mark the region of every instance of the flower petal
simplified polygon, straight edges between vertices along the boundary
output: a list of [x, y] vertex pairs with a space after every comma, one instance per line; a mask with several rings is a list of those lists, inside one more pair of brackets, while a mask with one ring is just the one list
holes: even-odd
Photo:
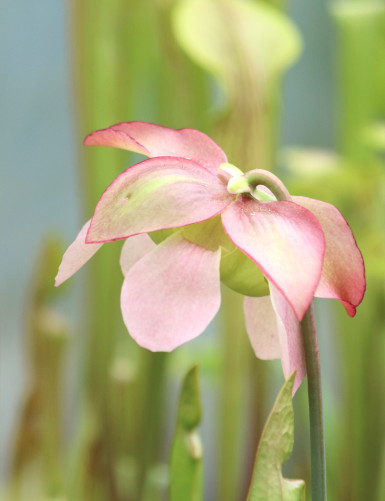
[[302, 319], [311, 302], [320, 278], [325, 246], [323, 233], [319, 222], [311, 212], [292, 202], [287, 201], [259, 202], [242, 195], [236, 202], [226, 209], [222, 216], [223, 225], [230, 239], [238, 247], [257, 264], [268, 279], [283, 293], [295, 312], [298, 319]]
[[293, 388], [293, 396], [306, 375], [306, 362], [300, 324], [294, 312], [288, 303], [286, 299], [274, 285], [270, 282], [270, 295], [273, 307], [276, 313], [281, 354], [281, 365], [286, 380], [295, 369], [296, 375]]
[[201, 334], [218, 311], [220, 304], [220, 290], [219, 273], [220, 251], [210, 251], [183, 239], [180, 234], [174, 234], [137, 262], [127, 273], [123, 284], [121, 296], [121, 306], [124, 322], [131, 336], [142, 346], [152, 351], [169, 351]]
[[73, 243], [69, 246], [64, 255], [61, 263], [59, 267], [58, 273], [55, 279], [55, 286], [59, 286], [81, 268], [100, 248], [103, 244], [89, 244], [85, 242], [87, 233], [91, 222], [90, 220], [84, 224], [84, 225]]
[[256, 356], [263, 360], [269, 360], [281, 358], [281, 351], [278, 332], [277, 317], [272, 305], [270, 296], [258, 297], [244, 297], [244, 309], [246, 328], [252, 346]]
[[150, 157], [168, 156], [185, 158], [192, 160], [209, 169], [216, 171], [220, 164], [227, 162], [226, 155], [221, 149], [210, 137], [199, 131], [192, 129], [184, 129], [176, 130], [154, 124], [142, 122], [131, 122], [129, 123], [120, 123], [103, 130], [99, 130], [88, 135], [84, 141], [84, 145], [96, 145], [120, 148], [143, 154]]
[[328, 203], [309, 198], [295, 196], [292, 200], [309, 210], [318, 218], [322, 227], [326, 244], [324, 261], [321, 278], [315, 294], [318, 297], [339, 299], [350, 316], [355, 316], [356, 308], [362, 300], [365, 290], [365, 273], [362, 255], [358, 248], [351, 230], [347, 223], [337, 208]]
[[143, 257], [154, 249], [156, 245], [150, 237], [146, 234], [140, 234], [128, 238], [123, 244], [120, 256], [120, 263], [123, 275], [125, 276], [129, 270], [133, 265]]
[[161, 157], [144, 161], [128, 169], [117, 177], [105, 191], [97, 204], [87, 238], [87, 242], [102, 242], [115, 240], [141, 233], [146, 233], [166, 228], [178, 227], [206, 220], [222, 212], [231, 202], [233, 198], [227, 191], [225, 185], [215, 176], [201, 166], [188, 160], [170, 157]]
[[306, 374], [306, 364], [302, 339], [300, 324], [284, 296], [279, 291], [272, 283], [269, 283], [270, 289], [270, 296], [257, 298], [245, 297], [244, 304], [244, 308], [247, 331], [254, 351], [257, 357], [264, 360], [268, 360], [280, 358], [286, 380], [295, 369], [297, 373], [292, 394], [296, 392]]

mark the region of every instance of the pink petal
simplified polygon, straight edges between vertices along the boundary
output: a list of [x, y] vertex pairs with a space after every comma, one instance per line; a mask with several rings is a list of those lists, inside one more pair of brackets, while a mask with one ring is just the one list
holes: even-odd
[[242, 195], [236, 202], [226, 209], [222, 216], [223, 225], [230, 239], [238, 247], [257, 264], [268, 279], [282, 292], [300, 320], [302, 319], [311, 302], [320, 278], [325, 245], [322, 229], [316, 217], [309, 211], [292, 202], [285, 201], [259, 202]]
[[293, 388], [293, 396], [306, 375], [306, 363], [300, 324], [295, 314], [286, 299], [274, 285], [270, 282], [270, 295], [273, 306], [277, 316], [278, 331], [281, 353], [281, 363], [286, 380], [295, 369], [296, 375]]
[[300, 324], [291, 308], [284, 297], [273, 284], [269, 283], [271, 295], [257, 298], [245, 297], [244, 304], [244, 308], [247, 330], [254, 352], [258, 358], [265, 360], [280, 358], [286, 380], [295, 369], [297, 372], [293, 390], [293, 395], [296, 391], [306, 374], [306, 364], [301, 333]]
[[144, 256], [154, 249], [156, 245], [150, 237], [146, 234], [140, 234], [135, 236], [128, 238], [123, 245], [120, 256], [120, 263], [123, 275], [125, 276], [131, 267]]
[[97, 205], [87, 237], [87, 242], [98, 243], [120, 239], [140, 233], [146, 233], [167, 228], [184, 226], [209, 219], [223, 211], [233, 201], [233, 196], [228, 193], [225, 186], [218, 178], [198, 164], [187, 160], [170, 157], [161, 157], [144, 161], [128, 169], [116, 178], [103, 194]]
[[304, 197], [293, 197], [294, 201], [312, 212], [318, 218], [323, 230], [326, 244], [324, 261], [321, 278], [315, 294], [318, 297], [339, 299], [350, 316], [355, 316], [356, 308], [362, 300], [365, 290], [365, 273], [362, 255], [358, 248], [351, 230], [343, 217], [336, 207], [325, 202]]
[[246, 328], [252, 346], [256, 356], [263, 360], [269, 360], [281, 358], [281, 352], [278, 332], [277, 317], [272, 305], [270, 296], [258, 297], [246, 297], [244, 299], [244, 308]]
[[85, 240], [91, 221], [89, 220], [82, 228], [75, 240], [68, 248], [65, 253], [59, 268], [58, 273], [55, 279], [55, 286], [59, 286], [81, 268], [100, 248], [103, 244], [86, 244]]
[[154, 124], [142, 122], [119, 123], [106, 129], [96, 131], [87, 136], [84, 142], [85, 145], [95, 145], [115, 147], [133, 151], [151, 157], [168, 156], [185, 158], [192, 160], [209, 169], [216, 171], [220, 164], [227, 162], [226, 155], [221, 149], [210, 137], [199, 131], [192, 129], [184, 129], [176, 130]]
[[220, 251], [210, 251], [183, 239], [180, 234], [174, 234], [137, 262], [127, 273], [123, 284], [121, 296], [121, 306], [124, 322], [129, 332], [138, 344], [152, 351], [169, 351], [201, 334], [218, 311], [220, 304], [220, 290], [219, 273]]

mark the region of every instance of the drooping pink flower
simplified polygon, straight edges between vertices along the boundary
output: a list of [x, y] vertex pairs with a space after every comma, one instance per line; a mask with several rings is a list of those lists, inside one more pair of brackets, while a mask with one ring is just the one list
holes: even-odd
[[250, 177], [229, 164], [223, 151], [206, 134], [190, 129], [174, 130], [152, 124], [134, 122], [120, 124], [89, 134], [84, 144], [119, 147], [152, 157], [127, 169], [114, 180], [100, 198], [91, 221], [87, 222], [64, 256], [55, 282], [59, 285], [79, 269], [104, 243], [119, 239], [127, 239], [122, 249], [121, 262], [124, 278], [121, 296], [121, 306], [124, 322], [132, 337], [142, 346], [153, 351], [169, 351], [202, 333], [218, 311], [220, 304], [220, 280], [246, 296], [244, 305], [247, 330], [256, 355], [264, 359], [281, 358], [285, 377], [297, 369], [296, 390], [306, 373], [299, 323], [315, 296], [340, 300], [349, 315], [353, 316], [364, 295], [365, 283], [363, 260], [349, 226], [336, 208], [330, 204], [303, 197], [294, 197], [290, 200], [266, 200], [261, 191], [250, 185]]

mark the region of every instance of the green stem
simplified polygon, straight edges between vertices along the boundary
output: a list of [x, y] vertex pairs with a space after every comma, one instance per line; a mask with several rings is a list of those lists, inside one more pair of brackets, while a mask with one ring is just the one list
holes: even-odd
[[311, 469], [312, 501], [326, 501], [327, 497], [326, 488], [326, 471], [325, 450], [324, 431], [321, 380], [320, 363], [319, 354], [314, 321], [313, 306], [311, 305], [306, 313], [304, 318], [301, 323], [302, 332], [304, 343], [308, 383], [309, 414], [310, 422]]
[[159, 461], [159, 441], [161, 437], [162, 413], [162, 407], [166, 366], [168, 354], [164, 352], [154, 353], [143, 350], [142, 352], [143, 360], [142, 373], [141, 390], [142, 410], [139, 426], [136, 431], [137, 436], [136, 447], [138, 474], [137, 484], [138, 490], [135, 499], [145, 501], [148, 497], [148, 486], [147, 484], [151, 467], [154, 463]]
[[[327, 497], [326, 488], [326, 472], [325, 449], [323, 415], [322, 397], [320, 364], [313, 310], [312, 304], [307, 311], [301, 323], [301, 327], [304, 345], [307, 372], [310, 427], [312, 501], [326, 501]], [[245, 174], [245, 178], [250, 186], [255, 188], [259, 185], [263, 185], [269, 188], [278, 200], [285, 201], [291, 201], [290, 195], [283, 183], [272, 173], [262, 170], [254, 170]]]
[[242, 306], [242, 296], [224, 287], [222, 293], [224, 345], [223, 343], [223, 364], [222, 383], [220, 399], [219, 452], [219, 466], [220, 480], [218, 484], [218, 498], [222, 501], [231, 501], [236, 499], [241, 487], [240, 465], [242, 457], [241, 446], [243, 438], [243, 416], [245, 411], [246, 387], [245, 371], [247, 367], [247, 356], [248, 352], [247, 337], [243, 331]]

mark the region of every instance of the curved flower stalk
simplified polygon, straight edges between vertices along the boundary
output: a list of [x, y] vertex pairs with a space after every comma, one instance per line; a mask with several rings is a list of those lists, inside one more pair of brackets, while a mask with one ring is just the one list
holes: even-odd
[[299, 325], [314, 297], [333, 298], [341, 302], [350, 316], [354, 316], [356, 308], [363, 298], [365, 283], [363, 259], [348, 225], [336, 208], [324, 202], [303, 197], [290, 197], [282, 183], [269, 172], [256, 170], [245, 174], [227, 162], [225, 153], [206, 134], [190, 129], [174, 130], [152, 124], [133, 122], [119, 124], [90, 134], [83, 144], [119, 147], [151, 157], [131, 167], [117, 177], [101, 196], [91, 220], [85, 224], [74, 242], [66, 251], [56, 279], [56, 285], [60, 285], [90, 259], [104, 243], [119, 239], [127, 239], [122, 249], [121, 265], [124, 276], [121, 298], [121, 306], [124, 322], [132, 337], [142, 346], [153, 351], [169, 351], [202, 333], [218, 311], [220, 304], [220, 280], [245, 296], [244, 309], [248, 334], [256, 355], [263, 359], [281, 358], [285, 377], [297, 370], [294, 392], [306, 374], [306, 370]]

